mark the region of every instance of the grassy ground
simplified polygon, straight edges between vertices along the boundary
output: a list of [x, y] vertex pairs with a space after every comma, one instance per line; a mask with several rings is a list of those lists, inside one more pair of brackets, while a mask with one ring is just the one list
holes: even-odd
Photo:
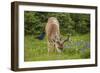
[[85, 59], [90, 58], [90, 38], [89, 34], [85, 34], [87, 35], [82, 35], [72, 36], [71, 40], [72, 38], [72, 41], [70, 42], [66, 42], [65, 45], [64, 50], [63, 52], [59, 54], [60, 53], [55, 53], [55, 52], [49, 55], [48, 56], [47, 47], [47, 43], [46, 39], [42, 40], [35, 39], [35, 37], [31, 35], [29, 35], [25, 36], [24, 45], [25, 43], [24, 50], [24, 61], [37, 61], [52, 60], [63, 60], [67, 59], [65, 60], [70, 59]]

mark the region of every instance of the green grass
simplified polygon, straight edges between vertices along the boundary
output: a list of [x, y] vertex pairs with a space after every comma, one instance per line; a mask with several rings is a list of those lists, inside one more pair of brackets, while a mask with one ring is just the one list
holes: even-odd
[[[87, 43], [85, 42], [90, 42], [90, 38], [89, 34], [84, 34], [86, 35], [81, 35], [73, 36], [71, 37], [72, 41], [73, 42], [66, 42], [65, 44], [64, 51], [61, 53], [57, 53], [53, 52], [52, 54], [48, 54], [47, 47], [47, 43], [46, 38], [43, 40], [41, 40], [35, 39], [35, 36], [29, 35], [25, 36], [24, 41], [24, 46], [25, 44], [24, 49], [24, 61], [37, 61], [52, 60], [60, 60], [75, 59], [85, 59], [90, 58], [90, 48], [86, 46], [89, 46], [85, 44]], [[77, 43], [78, 42], [80, 43]]]

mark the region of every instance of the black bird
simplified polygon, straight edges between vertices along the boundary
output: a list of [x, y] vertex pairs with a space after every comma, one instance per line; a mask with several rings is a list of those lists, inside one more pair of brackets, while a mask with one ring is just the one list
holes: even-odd
[[43, 32], [38, 36], [36, 37], [37, 39], [42, 40], [43, 40], [45, 36], [45, 32]]

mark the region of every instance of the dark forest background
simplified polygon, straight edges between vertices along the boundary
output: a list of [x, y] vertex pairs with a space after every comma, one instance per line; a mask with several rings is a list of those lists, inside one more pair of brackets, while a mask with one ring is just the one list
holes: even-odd
[[53, 12], [37, 12], [29, 11], [25, 11], [24, 14], [25, 31], [25, 35], [37, 35], [44, 31], [45, 26], [49, 17], [56, 17], [58, 20], [60, 24], [60, 30], [61, 34], [67, 34], [69, 33], [74, 35], [75, 34], [85, 34], [91, 31], [90, 30], [89, 27], [90, 29], [90, 14], [86, 14], [74, 13], [59, 13], [55, 12], [57, 13]]

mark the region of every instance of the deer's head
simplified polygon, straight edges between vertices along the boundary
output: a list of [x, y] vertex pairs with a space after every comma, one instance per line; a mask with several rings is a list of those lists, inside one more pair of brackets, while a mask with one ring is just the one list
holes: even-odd
[[55, 45], [53, 45], [61, 51], [63, 51], [64, 47], [64, 43], [67, 41], [69, 41], [70, 35], [68, 35], [66, 39], [65, 37], [64, 41], [62, 38], [57, 38], [56, 36], [54, 41], [53, 39], [53, 41]]

